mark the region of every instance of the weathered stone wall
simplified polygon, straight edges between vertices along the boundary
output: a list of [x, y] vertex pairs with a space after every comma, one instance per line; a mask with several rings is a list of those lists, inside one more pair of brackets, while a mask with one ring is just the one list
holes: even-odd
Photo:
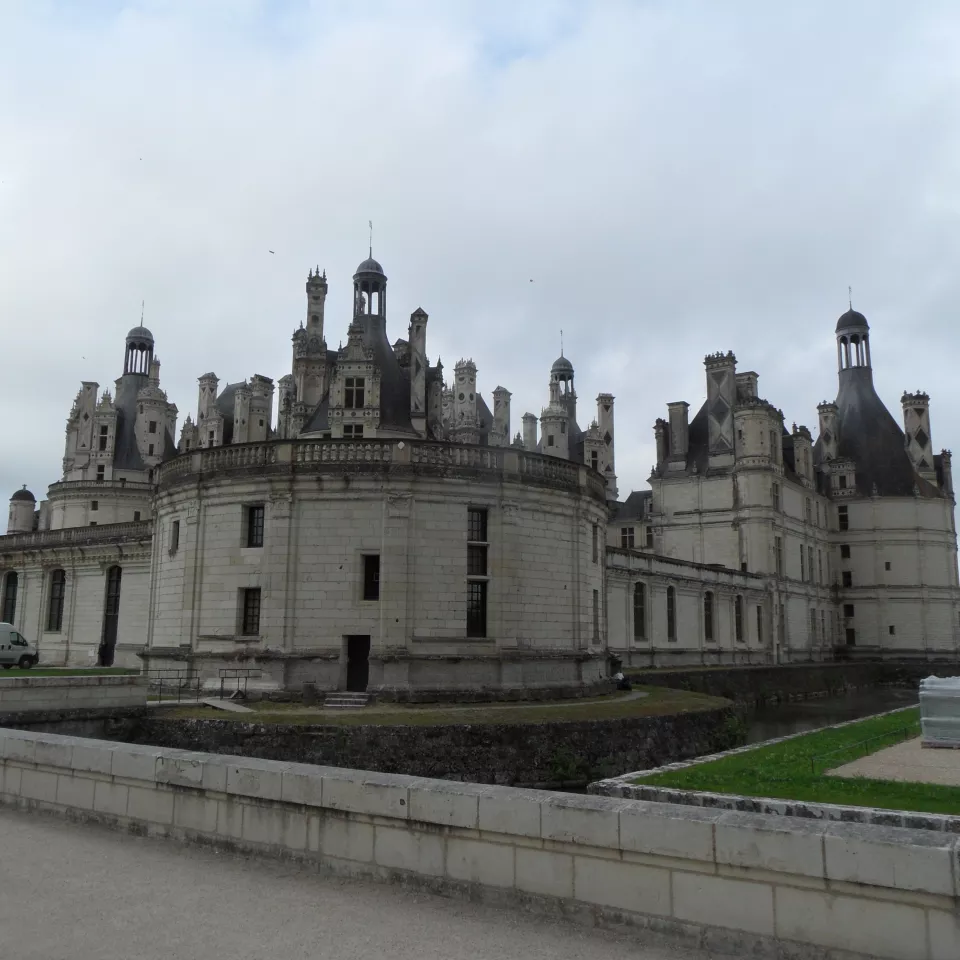
[[950, 676], [960, 674], [960, 664], [941, 663], [855, 662], [853, 663], [793, 665], [678, 670], [672, 671], [631, 671], [631, 678], [635, 683], [687, 690], [730, 699], [742, 704], [759, 704], [835, 695], [852, 690], [887, 684], [916, 685], [923, 676]]
[[733, 747], [741, 743], [744, 728], [738, 712], [730, 707], [667, 716], [535, 723], [360, 726], [256, 724], [229, 720], [164, 719], [152, 715], [126, 723], [110, 738], [153, 745], [253, 757], [492, 784], [581, 787], [597, 779]]
[[47, 714], [58, 711], [82, 711], [88, 709], [124, 711], [129, 708], [146, 707], [147, 683], [145, 677], [133, 675], [94, 675], [75, 676], [24, 676], [0, 677], [0, 721], [33, 714]]
[[375, 878], [598, 926], [674, 936], [710, 955], [897, 960], [954, 960], [960, 953], [960, 888], [956, 874], [960, 841], [954, 834], [842, 823], [827, 823], [601, 797], [568, 795], [215, 755], [10, 730], [0, 731], [0, 803], [132, 831], [307, 862], [342, 876]]

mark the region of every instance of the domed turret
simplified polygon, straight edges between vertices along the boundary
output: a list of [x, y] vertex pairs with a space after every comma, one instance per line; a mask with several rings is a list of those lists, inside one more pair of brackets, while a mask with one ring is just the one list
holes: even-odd
[[131, 329], [126, 336], [126, 344], [124, 370], [124, 375], [133, 374], [145, 376], [149, 375], [152, 362], [155, 342], [151, 331], [144, 326], [140, 325]]
[[371, 256], [358, 265], [354, 276], [367, 273], [372, 273], [384, 275], [383, 269], [380, 263]]
[[553, 364], [551, 368], [551, 378], [563, 381], [573, 379], [574, 371], [572, 363], [565, 357], [562, 354]]
[[836, 332], [839, 333], [843, 331], [858, 330], [864, 329], [869, 331], [869, 325], [864, 315], [851, 307], [846, 312], [839, 317], [836, 327]]
[[10, 499], [7, 531], [7, 535], [33, 532], [33, 526], [36, 498], [24, 485], [22, 489], [15, 492]]

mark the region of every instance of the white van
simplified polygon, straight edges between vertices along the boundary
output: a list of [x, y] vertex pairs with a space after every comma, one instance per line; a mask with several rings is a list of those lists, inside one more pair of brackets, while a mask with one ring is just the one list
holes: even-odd
[[37, 650], [9, 623], [0, 623], [0, 665], [5, 669], [9, 669], [15, 666], [26, 669], [36, 665], [39, 658]]

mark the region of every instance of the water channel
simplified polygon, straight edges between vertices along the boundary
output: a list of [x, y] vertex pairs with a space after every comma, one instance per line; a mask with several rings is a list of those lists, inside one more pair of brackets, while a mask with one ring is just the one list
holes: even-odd
[[747, 743], [755, 743], [821, 728], [845, 721], [857, 719], [918, 703], [918, 693], [916, 689], [900, 687], [876, 687], [838, 696], [790, 702], [756, 708], [748, 717]]

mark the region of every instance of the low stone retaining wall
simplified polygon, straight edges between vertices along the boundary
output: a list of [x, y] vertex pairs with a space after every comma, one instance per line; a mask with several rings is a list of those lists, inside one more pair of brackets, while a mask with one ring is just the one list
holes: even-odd
[[147, 688], [146, 679], [137, 675], [96, 675], [0, 677], [0, 723], [24, 721], [34, 718], [84, 714], [90, 710], [97, 710], [102, 715], [146, 706]]
[[671, 715], [595, 720], [500, 724], [377, 725], [306, 725], [250, 723], [237, 720], [173, 719], [150, 715], [119, 726], [108, 738], [161, 746], [447, 779], [518, 786], [582, 788], [593, 780], [720, 750], [742, 743], [744, 727], [736, 708], [729, 707]]
[[[684, 805], [693, 807], [756, 813], [819, 820], [901, 827], [960, 834], [960, 816], [956, 816], [875, 808], [747, 796], [675, 788], [634, 782], [638, 776], [673, 772], [808, 735], [808, 731], [689, 760], [667, 764], [656, 769], [639, 770], [590, 784], [587, 791], [594, 795]], [[823, 729], [835, 729], [861, 722], [852, 719]], [[875, 715], [882, 716], [897, 713], [913, 707], [906, 707]]]
[[703, 949], [757, 957], [867, 957], [889, 960], [955, 960], [960, 954], [959, 838], [922, 831], [801, 820], [379, 774], [81, 739], [27, 731], [1, 730], [0, 735], [0, 799], [3, 803], [111, 825], [123, 829], [311, 862], [340, 875], [412, 883], [427, 889], [536, 910], [590, 924], [678, 937]]
[[726, 698], [745, 705], [756, 705], [837, 695], [850, 691], [888, 684], [916, 686], [923, 677], [960, 675], [960, 664], [913, 662], [876, 662], [799, 664], [772, 666], [717, 668], [695, 668], [672, 670], [630, 670], [631, 680], [637, 684], [687, 690]]

